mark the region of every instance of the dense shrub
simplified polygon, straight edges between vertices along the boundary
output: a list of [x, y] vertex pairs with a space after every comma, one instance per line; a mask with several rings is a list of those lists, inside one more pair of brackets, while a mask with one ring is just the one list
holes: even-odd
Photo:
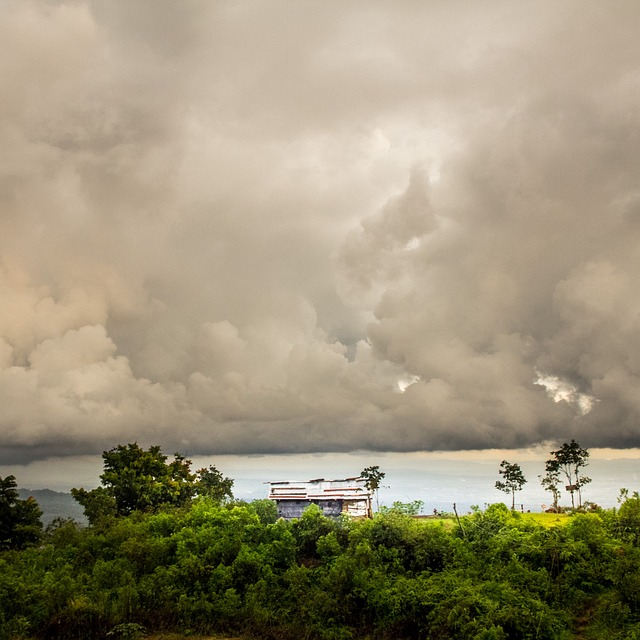
[[225, 504], [202, 498], [188, 507], [143, 514], [138, 512], [85, 529], [69, 521], [59, 521], [49, 526], [39, 547], [0, 552], [0, 640], [27, 638], [99, 638], [141, 634], [143, 628], [198, 633], [224, 632], [253, 634], [265, 638], [371, 639], [482, 638], [570, 638], [572, 627], [588, 625], [592, 638], [636, 638], [640, 624], [640, 551], [637, 541], [637, 497], [632, 497], [615, 511], [573, 515], [566, 525], [545, 529], [499, 505], [474, 513], [449, 528], [437, 521], [418, 520], [396, 509], [364, 521], [326, 519], [318, 509], [309, 509], [298, 521], [274, 521], [267, 505]]

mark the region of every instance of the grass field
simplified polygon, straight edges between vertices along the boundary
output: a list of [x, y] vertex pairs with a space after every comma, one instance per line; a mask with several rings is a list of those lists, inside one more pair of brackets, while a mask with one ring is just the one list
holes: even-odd
[[545, 513], [525, 513], [521, 515], [523, 519], [529, 520], [547, 527], [551, 527], [566, 524], [571, 515], [567, 514]]
[[[524, 521], [534, 522], [546, 527], [552, 527], [566, 524], [571, 516], [569, 514], [543, 513], [520, 513], [520, 515]], [[447, 516], [440, 518], [438, 518], [431, 516], [419, 518], [427, 521], [436, 522], [440, 522], [444, 524], [445, 528], [450, 529], [457, 523], [455, 517]]]

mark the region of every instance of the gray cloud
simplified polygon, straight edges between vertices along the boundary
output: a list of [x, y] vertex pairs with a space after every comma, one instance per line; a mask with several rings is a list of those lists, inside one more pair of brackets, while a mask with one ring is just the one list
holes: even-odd
[[92, 452], [131, 440], [200, 453], [453, 449], [515, 447], [574, 437], [591, 447], [639, 445], [640, 307], [639, 264], [640, 82], [637, 5], [627, 1], [608, 8], [597, 2], [533, 3], [352, 3], [338, 9], [321, 4], [170, 2], [70, 1], [3, 3], [1, 24], [3, 93], [0, 99], [0, 434], [0, 455], [5, 461]]

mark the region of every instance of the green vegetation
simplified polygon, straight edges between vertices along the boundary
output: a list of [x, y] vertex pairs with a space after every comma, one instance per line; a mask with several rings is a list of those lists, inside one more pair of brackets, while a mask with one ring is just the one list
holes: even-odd
[[521, 490], [525, 483], [527, 482], [520, 467], [517, 463], [510, 463], [504, 459], [501, 463], [499, 473], [504, 480], [496, 481], [495, 486], [497, 489], [511, 495], [512, 499], [511, 509], [514, 510], [515, 506], [515, 496], [516, 492]]
[[[640, 552], [639, 540], [640, 500], [637, 496], [627, 497], [618, 510], [564, 515], [514, 513], [501, 503], [461, 518], [460, 524], [446, 527], [436, 520], [416, 519], [396, 509], [361, 521], [325, 518], [317, 507], [310, 507], [298, 521], [263, 522], [264, 505], [217, 502], [207, 497], [197, 498], [186, 507], [172, 507], [102, 520], [100, 525], [82, 528], [66, 520], [48, 528], [40, 545], [0, 553], [0, 638], [137, 638], [148, 632], [245, 635], [266, 638], [367, 638], [371, 639], [432, 638], [570, 638], [578, 626], [593, 638], [631, 638], [640, 627]], [[542, 526], [536, 517], [554, 518], [555, 526]]]
[[380, 483], [385, 476], [385, 472], [381, 471], [378, 465], [367, 467], [360, 472], [360, 477], [366, 480], [365, 486], [369, 491], [373, 491], [376, 497], [376, 507], [379, 508], [378, 492], [379, 492]]
[[567, 524], [571, 514], [565, 513], [523, 513], [521, 515], [523, 522], [528, 522], [546, 527], [554, 527], [554, 526]]
[[588, 465], [589, 452], [572, 439], [570, 443], [564, 443], [560, 449], [551, 452], [553, 458], [547, 461], [545, 466], [546, 474], [541, 480], [542, 485], [554, 495], [554, 507], [558, 507], [559, 487], [561, 473], [565, 478], [567, 482], [566, 488], [571, 494], [572, 509], [576, 507], [574, 494], [578, 494], [578, 506], [582, 508], [582, 487], [591, 482], [591, 478], [583, 475], [582, 469]]
[[184, 507], [196, 496], [207, 496], [219, 501], [232, 497], [233, 480], [224, 477], [214, 466], [192, 473], [190, 460], [176, 453], [170, 463], [158, 445], [145, 450], [136, 443], [116, 447], [103, 453], [104, 471], [100, 477], [102, 486], [90, 491], [80, 488], [72, 488], [72, 495], [83, 506], [85, 515], [91, 524], [97, 524], [101, 521], [116, 516], [125, 516], [138, 511], [154, 511], [167, 506]]
[[30, 498], [23, 500], [19, 498], [15, 476], [10, 475], [0, 479], [0, 549], [20, 549], [39, 540], [42, 530], [41, 517], [42, 513], [36, 501]]
[[409, 503], [405, 503], [398, 501], [393, 502], [392, 507], [380, 507], [380, 513], [389, 513], [396, 512], [408, 515], [416, 516], [420, 514], [424, 506], [424, 502], [421, 500], [415, 500]]
[[[247, 503], [231, 500], [226, 492], [186, 490], [189, 500], [139, 501], [142, 509], [119, 508], [114, 496], [119, 476], [104, 478], [95, 504], [111, 504], [86, 528], [70, 520], [56, 520], [40, 535], [0, 551], [0, 640], [135, 638], [226, 635], [281, 640], [392, 640], [446, 639], [479, 640], [587, 638], [620, 640], [640, 637], [640, 495], [621, 492], [618, 509], [562, 514], [520, 514], [499, 503], [457, 519], [415, 518], [420, 503], [399, 503], [367, 520], [327, 519], [316, 505], [308, 508], [298, 520], [277, 520], [273, 502], [264, 500]], [[121, 474], [142, 495], [149, 495], [149, 484], [124, 465]], [[116, 448], [135, 466], [147, 464], [149, 451]], [[157, 482], [175, 482], [177, 476], [156, 466]], [[199, 482], [198, 475], [179, 473], [186, 484]], [[11, 482], [5, 479], [7, 500], [15, 505]], [[184, 487], [181, 483], [171, 495], [178, 495]]]

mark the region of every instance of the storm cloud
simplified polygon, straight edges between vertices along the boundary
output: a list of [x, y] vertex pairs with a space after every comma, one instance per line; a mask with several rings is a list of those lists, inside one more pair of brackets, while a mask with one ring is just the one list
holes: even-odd
[[576, 437], [584, 446], [640, 446], [640, 7], [634, 2], [461, 2], [327, 3], [79, 0], [42, 2], [1, 0], [0, 194], [0, 458], [9, 461], [98, 452], [119, 442], [139, 441], [193, 454], [375, 450], [410, 451], [524, 447]]

